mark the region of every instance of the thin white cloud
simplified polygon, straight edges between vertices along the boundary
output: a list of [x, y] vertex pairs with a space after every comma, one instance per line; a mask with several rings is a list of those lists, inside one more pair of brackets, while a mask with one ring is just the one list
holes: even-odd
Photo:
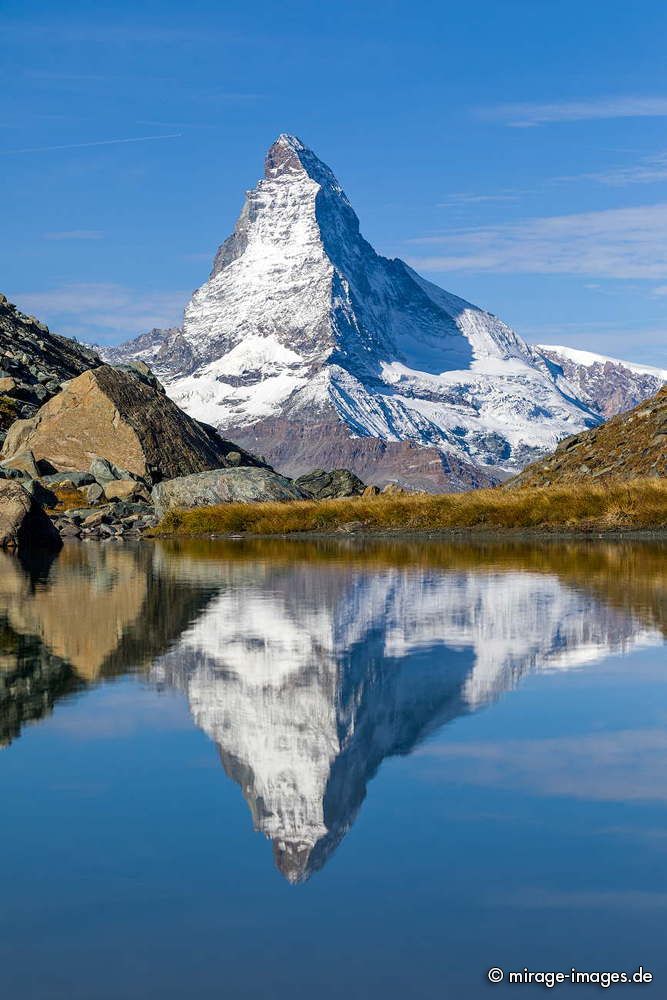
[[564, 274], [627, 279], [667, 279], [667, 203], [649, 205], [560, 216], [538, 217], [510, 224], [459, 229], [440, 236], [420, 237], [409, 242], [416, 245], [440, 246], [444, 250], [438, 255], [411, 258], [410, 263], [417, 268], [433, 272], [486, 271], [501, 273]]
[[510, 192], [494, 194], [481, 194], [461, 192], [457, 192], [446, 197], [444, 201], [438, 203], [436, 207], [443, 208], [466, 206], [471, 205], [492, 202], [515, 201], [519, 199], [519, 192]]
[[658, 297], [663, 297], [667, 296], [667, 285], [662, 285], [654, 288], [652, 292], [653, 296]]
[[46, 240], [53, 241], [76, 240], [100, 240], [104, 238], [104, 232], [96, 230], [65, 230], [45, 233], [43, 237]]
[[667, 96], [617, 96], [543, 102], [528, 102], [508, 103], [490, 107], [477, 109], [477, 114], [488, 120], [497, 120], [510, 127], [523, 128], [558, 122], [572, 122], [624, 118], [647, 117], [667, 117]]
[[5, 150], [0, 150], [0, 156], [47, 152], [92, 147], [144, 142], [178, 138], [182, 137], [182, 133], [172, 133], [170, 134], [125, 138], [116, 138], [79, 143], [55, 145], [49, 146], [20, 148]]
[[667, 179], [667, 152], [662, 151], [628, 166], [618, 167], [571, 176], [556, 178], [556, 181], [576, 181], [587, 180], [602, 183], [609, 186], [618, 187], [647, 183], [656, 183]]
[[182, 317], [183, 308], [189, 297], [189, 292], [184, 290], [172, 291], [142, 291], [114, 283], [72, 283], [48, 290], [30, 291], [12, 296], [21, 310], [37, 316], [55, 331], [90, 342], [112, 342], [157, 327], [177, 326]]

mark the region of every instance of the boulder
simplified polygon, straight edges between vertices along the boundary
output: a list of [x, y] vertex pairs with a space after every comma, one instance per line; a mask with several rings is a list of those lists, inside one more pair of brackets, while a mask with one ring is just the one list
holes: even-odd
[[56, 507], [58, 503], [58, 498], [55, 493], [42, 485], [40, 481], [36, 479], [22, 481], [21, 484], [26, 491], [34, 498], [41, 507], [50, 508]]
[[90, 473], [98, 484], [104, 487], [108, 484], [117, 480], [126, 480], [134, 478], [128, 470], [121, 468], [112, 462], [104, 458], [96, 457], [92, 462], [90, 466]]
[[37, 462], [45, 458], [59, 471], [81, 470], [88, 467], [97, 456], [102, 456], [123, 471], [123, 477], [136, 476], [153, 482], [225, 467], [229, 452], [240, 454], [243, 466], [261, 466], [260, 462], [248, 453], [221, 438], [214, 429], [189, 417], [167, 397], [155, 379], [132, 367], [119, 370], [109, 365], [102, 365], [67, 382], [59, 393], [43, 405], [33, 417], [15, 422], [9, 430], [4, 443], [5, 459], [27, 449], [32, 451]]
[[331, 471], [316, 469], [311, 472], [301, 476], [295, 480], [295, 484], [305, 493], [312, 498], [320, 500], [342, 498], [362, 495], [365, 485], [355, 474], [346, 469], [335, 469]]
[[3, 479], [0, 483], [0, 548], [25, 549], [29, 548], [56, 549], [61, 546], [60, 536], [49, 518], [34, 498], [17, 482]]
[[381, 490], [381, 494], [386, 495], [401, 495], [406, 493], [405, 489], [396, 483], [390, 482], [385, 485]]
[[24, 450], [16, 453], [10, 458], [4, 460], [0, 465], [5, 469], [11, 469], [23, 473], [31, 479], [39, 478], [40, 473], [36, 463], [34, 455], [31, 450]]
[[159, 483], [152, 489], [152, 498], [157, 515], [161, 517], [170, 509], [189, 509], [235, 502], [252, 503], [271, 501], [281, 502], [304, 499], [306, 495], [294, 482], [268, 469], [258, 468], [227, 468], [176, 478]]
[[105, 495], [101, 486], [96, 481], [95, 483], [82, 487], [81, 491], [88, 501], [89, 502], [94, 504], [103, 499]]
[[43, 485], [50, 487], [58, 487], [64, 484], [70, 483], [76, 488], [91, 485], [95, 482], [95, 477], [88, 472], [72, 471], [73, 472], [48, 474], [41, 476], [41, 481]]
[[363, 491], [362, 496], [367, 497], [376, 496], [380, 494], [380, 488], [376, 485], [367, 485]]
[[144, 486], [135, 480], [131, 479], [118, 479], [107, 483], [104, 487], [104, 494], [108, 500], [126, 500], [137, 497], [148, 501], [149, 496]]

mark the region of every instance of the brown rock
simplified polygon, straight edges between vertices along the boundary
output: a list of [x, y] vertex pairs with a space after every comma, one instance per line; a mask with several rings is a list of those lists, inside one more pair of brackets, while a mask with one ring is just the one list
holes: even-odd
[[398, 495], [403, 494], [407, 491], [404, 488], [395, 483], [388, 483], [382, 488], [381, 493], [384, 495]]
[[89, 515], [83, 519], [82, 525], [87, 528], [96, 527], [103, 524], [107, 519], [107, 512], [103, 510]]
[[5, 394], [11, 394], [16, 388], [17, 382], [10, 376], [0, 377], [0, 395]]
[[11, 458], [3, 460], [0, 466], [26, 473], [29, 477], [34, 479], [38, 478], [40, 474], [36, 464], [35, 458], [31, 450], [26, 450], [15, 453]]
[[361, 495], [365, 497], [376, 496], [380, 494], [380, 488], [375, 485], [367, 485]]
[[220, 437], [213, 429], [192, 419], [177, 407], [152, 380], [133, 370], [119, 370], [104, 364], [70, 381], [30, 419], [16, 421], [9, 430], [4, 446], [4, 454], [9, 457], [29, 448], [37, 460], [46, 459], [59, 471], [72, 471], [87, 468], [96, 456], [102, 456], [131, 473], [155, 482], [162, 480], [228, 466], [228, 452], [240, 453], [244, 465], [259, 466], [261, 462]]
[[104, 486], [104, 494], [108, 500], [126, 500], [134, 497], [147, 501], [149, 500], [149, 495], [145, 489], [141, 484], [134, 480], [115, 480], [108, 483]]
[[17, 481], [4, 480], [0, 482], [0, 548], [59, 548], [61, 544], [60, 536], [50, 520], [41, 507]]

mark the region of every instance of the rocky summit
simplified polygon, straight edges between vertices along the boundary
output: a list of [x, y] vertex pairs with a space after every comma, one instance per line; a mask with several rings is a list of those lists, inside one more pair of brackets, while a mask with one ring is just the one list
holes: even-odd
[[643, 477], [664, 477], [667, 473], [667, 385], [653, 397], [641, 403], [631, 411], [614, 417], [601, 427], [567, 438], [561, 442], [553, 454], [529, 466], [506, 486], [545, 486], [591, 481], [627, 480]]
[[298, 476], [314, 468], [346, 467], [368, 483], [394, 482], [435, 491], [461, 490], [502, 480], [573, 433], [601, 423], [600, 413], [570, 383], [562, 370], [493, 315], [428, 282], [401, 260], [381, 257], [361, 235], [356, 214], [332, 171], [296, 137], [282, 134], [267, 152], [264, 176], [248, 194], [234, 231], [217, 252], [210, 277], [194, 294], [185, 310], [183, 328], [152, 332], [107, 354], [114, 361], [137, 357], [155, 366], [171, 397], [196, 418], [206, 420], [287, 475]]

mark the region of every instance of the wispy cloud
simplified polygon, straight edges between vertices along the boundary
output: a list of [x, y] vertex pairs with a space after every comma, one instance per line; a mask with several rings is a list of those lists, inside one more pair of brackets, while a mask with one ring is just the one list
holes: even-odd
[[529, 102], [509, 103], [477, 109], [477, 115], [485, 119], [499, 121], [510, 127], [523, 128], [558, 122], [571, 122], [623, 118], [646, 117], [667, 117], [667, 96], [616, 96], [545, 102]]
[[457, 192], [447, 196], [443, 201], [437, 204], [438, 208], [460, 207], [491, 202], [496, 202], [517, 201], [521, 192], [503, 192], [495, 194], [482, 194], [461, 192]]
[[105, 234], [101, 231], [95, 230], [67, 230], [63, 231], [49, 232], [44, 234], [43, 239], [51, 241], [80, 240], [102, 240]]
[[620, 187], [635, 184], [660, 182], [667, 179], [667, 152], [660, 152], [629, 166], [611, 168], [604, 170], [566, 178], [563, 180], [593, 180], [607, 185]]
[[662, 285], [654, 288], [652, 291], [653, 296], [658, 297], [663, 297], [667, 296], [667, 285]]
[[667, 202], [650, 205], [560, 216], [540, 217], [503, 225], [458, 229], [441, 236], [426, 236], [409, 241], [415, 244], [443, 247], [443, 253], [434, 256], [414, 257], [409, 261], [416, 267], [433, 272], [468, 271], [490, 271], [498, 273], [567, 274], [629, 279], [667, 279]]
[[156, 327], [176, 326], [182, 317], [183, 308], [189, 297], [187, 290], [167, 291], [144, 291], [113, 283], [70, 283], [49, 290], [31, 291], [15, 295], [15, 300], [22, 310], [40, 317], [54, 330], [89, 342], [112, 341]]
[[64, 144], [36, 147], [29, 147], [5, 150], [0, 150], [0, 155], [11, 155], [46, 152], [121, 144], [135, 143], [178, 138], [182, 137], [181, 132], [161, 135], [147, 136], [124, 138], [116, 138], [78, 143]]

